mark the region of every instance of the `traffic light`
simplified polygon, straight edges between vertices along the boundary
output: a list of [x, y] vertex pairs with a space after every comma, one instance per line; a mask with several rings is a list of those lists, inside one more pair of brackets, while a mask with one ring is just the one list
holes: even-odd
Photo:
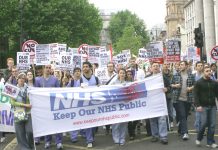
[[195, 36], [194, 40], [195, 38], [195, 46], [199, 48], [203, 47], [203, 33], [201, 32], [201, 28], [199, 27], [197, 28], [195, 28], [194, 32]]

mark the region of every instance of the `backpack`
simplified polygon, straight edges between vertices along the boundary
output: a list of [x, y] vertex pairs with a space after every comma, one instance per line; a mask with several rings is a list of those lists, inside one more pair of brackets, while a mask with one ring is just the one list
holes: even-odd
[[[74, 87], [74, 80], [71, 80], [71, 87]], [[83, 83], [83, 79], [81, 77], [80, 80], [80, 84]]]

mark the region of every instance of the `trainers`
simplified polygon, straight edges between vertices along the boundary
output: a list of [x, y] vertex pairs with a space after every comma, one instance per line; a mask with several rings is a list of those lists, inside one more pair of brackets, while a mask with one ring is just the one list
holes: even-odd
[[46, 142], [45, 145], [45, 149], [49, 149], [51, 144], [49, 143], [51, 142]]
[[167, 139], [163, 139], [162, 138], [161, 143], [165, 145], [168, 144], [168, 140]]
[[1, 137], [3, 138], [0, 138], [0, 143], [3, 143], [4, 142], [6, 138], [5, 137]]
[[174, 123], [172, 121], [170, 124], [170, 128], [173, 128], [174, 127]]
[[201, 141], [197, 140], [195, 142], [197, 146], [200, 146], [201, 145]]
[[189, 135], [186, 133], [185, 133], [182, 138], [184, 140], [188, 140], [189, 139]]
[[58, 143], [57, 145], [57, 149], [59, 150], [63, 149], [63, 147], [62, 143]]
[[87, 148], [92, 148], [93, 146], [93, 144], [92, 143], [88, 143]]
[[214, 143], [210, 145], [209, 144], [205, 146], [212, 148], [218, 148], [218, 145]]

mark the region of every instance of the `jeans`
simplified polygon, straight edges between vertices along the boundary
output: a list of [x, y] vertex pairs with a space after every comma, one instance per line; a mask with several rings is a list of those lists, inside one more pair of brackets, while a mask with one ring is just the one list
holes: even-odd
[[128, 123], [128, 132], [130, 137], [135, 137], [135, 133], [136, 125], [137, 125], [139, 121], [131, 121], [129, 122]]
[[166, 116], [159, 116], [161, 117], [152, 118], [150, 119], [150, 123], [152, 134], [153, 137], [157, 137], [157, 138], [159, 137], [161, 139], [167, 139], [168, 132], [167, 129], [167, 125]]
[[170, 122], [173, 122], [173, 104], [171, 100], [169, 98], [167, 101], [167, 106], [169, 119]]
[[[89, 143], [93, 143], [94, 139], [93, 128], [87, 128], [89, 129], [84, 129], [80, 130], [80, 134], [84, 137], [86, 138], [86, 143], [88, 144]], [[72, 131], [71, 134], [71, 140], [73, 141], [77, 141], [79, 130], [75, 130], [77, 131]]]
[[[55, 134], [55, 143], [57, 144], [62, 143], [62, 137], [63, 139], [62, 133], [59, 133]], [[52, 139], [52, 135], [46, 135], [45, 137], [45, 141], [46, 143], [49, 142], [51, 143]]]
[[122, 123], [112, 124], [112, 135], [114, 142], [114, 143], [119, 144], [123, 144], [125, 143], [125, 139], [127, 130], [127, 124], [129, 123], [126, 122]]
[[190, 103], [185, 101], [178, 101], [175, 108], [177, 113], [176, 115], [178, 115], [179, 122], [179, 126], [178, 131], [181, 135], [185, 135], [183, 134], [188, 133], [187, 121], [188, 113], [190, 109]]
[[18, 145], [19, 146], [21, 150], [32, 150], [34, 147], [33, 133], [32, 128], [32, 124], [31, 117], [29, 117], [27, 121], [23, 121], [17, 122], [15, 124], [15, 128], [16, 134]]
[[201, 113], [196, 111], [195, 116], [195, 121], [194, 126], [197, 132], [201, 131], [200, 130], [201, 124]]
[[203, 139], [203, 135], [205, 130], [205, 127], [208, 126], [207, 139], [207, 144], [210, 145], [214, 143], [215, 143], [214, 137], [216, 121], [216, 106], [211, 106], [209, 107], [203, 107], [203, 111], [201, 112], [200, 113], [200, 117], [201, 125], [199, 129], [200, 129], [197, 135], [197, 140], [201, 141]]

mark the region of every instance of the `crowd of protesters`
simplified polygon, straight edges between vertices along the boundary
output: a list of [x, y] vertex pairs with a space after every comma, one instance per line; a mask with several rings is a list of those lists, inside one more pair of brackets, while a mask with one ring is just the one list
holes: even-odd
[[[216, 101], [218, 94], [217, 67], [215, 63], [210, 64], [201, 62], [200, 61], [193, 64], [186, 61], [177, 62], [173, 64], [168, 63], [160, 64], [157, 62], [151, 62], [149, 69], [141, 68], [139, 66], [136, 62], [136, 58], [132, 57], [127, 65], [116, 65], [112, 62], [107, 63], [107, 82], [100, 81], [98, 77], [95, 76], [95, 70], [99, 66], [96, 64], [92, 64], [89, 62], [83, 62], [82, 68], [75, 67], [73, 71], [74, 72], [55, 70], [52, 65], [36, 66], [25, 72], [20, 72], [14, 64], [13, 58], [8, 58], [7, 61], [8, 68], [1, 75], [1, 82], [13, 84], [21, 89], [16, 99], [11, 99], [11, 104], [14, 108], [19, 107], [24, 107], [28, 115], [28, 119], [21, 122], [15, 122], [15, 128], [18, 144], [22, 150], [33, 149], [34, 144], [40, 144], [42, 138], [40, 137], [33, 139], [31, 117], [30, 111], [31, 107], [27, 96], [26, 87], [38, 87], [42, 88], [47, 87], [70, 87], [93, 86], [122, 84], [136, 81], [140, 81], [150, 76], [154, 76], [161, 73], [163, 76], [164, 85], [163, 92], [165, 92], [167, 104], [168, 114], [167, 116], [160, 116], [155, 118], [151, 118], [143, 120], [133, 121], [103, 126], [107, 135], [111, 132], [114, 143], [121, 146], [125, 144], [128, 132], [129, 140], [134, 140], [136, 137], [136, 130], [143, 124], [146, 126], [147, 136], [152, 136], [151, 142], [156, 142], [160, 141], [164, 145], [168, 144], [168, 131], [177, 124], [178, 128], [178, 133], [184, 141], [189, 140], [188, 123], [189, 112], [193, 109], [195, 110], [195, 121], [194, 125], [197, 133], [195, 144], [199, 146], [205, 133], [205, 128], [207, 128], [207, 147], [216, 148], [218, 147], [214, 139], [216, 120]], [[72, 143], [78, 142], [78, 134], [81, 134], [86, 139], [87, 147], [89, 148], [93, 147], [94, 137], [97, 128], [89, 128], [78, 131], [73, 131], [69, 132]], [[57, 149], [63, 149], [63, 133], [54, 134]], [[46, 150], [50, 148], [52, 135], [48, 135], [44, 137]], [[0, 134], [1, 140], [0, 142], [4, 142], [5, 135], [2, 131]]]

